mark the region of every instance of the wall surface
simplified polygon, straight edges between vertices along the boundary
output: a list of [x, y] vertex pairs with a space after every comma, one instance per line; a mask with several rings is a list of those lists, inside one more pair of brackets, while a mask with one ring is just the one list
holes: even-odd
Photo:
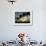
[[[16, 38], [18, 33], [21, 32], [25, 32], [31, 35], [31, 38], [34, 40], [38, 40], [36, 41], [44, 40], [42, 41], [46, 40], [46, 0], [16, 0], [16, 4], [15, 2], [13, 5], [9, 2], [6, 0], [0, 0], [0, 41], [3, 40], [15, 40], [15, 38]], [[30, 10], [28, 11], [33, 10], [33, 25], [31, 26], [15, 26], [13, 23], [15, 12], [15, 11], [19, 11], [20, 9], [20, 11], [25, 10]]]

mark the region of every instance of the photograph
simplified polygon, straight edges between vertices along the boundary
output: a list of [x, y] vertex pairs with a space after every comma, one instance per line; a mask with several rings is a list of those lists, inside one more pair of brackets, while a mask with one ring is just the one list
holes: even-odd
[[15, 15], [15, 23], [30, 23], [30, 12], [16, 12]]
[[22, 11], [24, 12], [20, 11], [19, 12], [15, 12], [15, 24], [22, 25], [32, 25], [32, 13], [29, 11]]

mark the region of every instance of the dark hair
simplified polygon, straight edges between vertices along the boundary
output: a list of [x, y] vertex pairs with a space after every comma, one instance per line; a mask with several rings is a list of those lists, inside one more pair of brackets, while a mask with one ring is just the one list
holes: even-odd
[[23, 16], [27, 15], [25, 14], [27, 13], [23, 13]]
[[28, 15], [30, 15], [30, 12], [25, 13]]
[[23, 15], [19, 15], [20, 19], [22, 16]]

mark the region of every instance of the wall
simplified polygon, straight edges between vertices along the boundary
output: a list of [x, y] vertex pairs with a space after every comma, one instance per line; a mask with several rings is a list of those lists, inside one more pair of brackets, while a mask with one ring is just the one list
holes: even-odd
[[[18, 32], [25, 32], [31, 34], [31, 38], [38, 41], [43, 40], [43, 41], [46, 40], [46, 35], [45, 37], [46, 33], [46, 20], [45, 22], [46, 18], [46, 1], [44, 0], [17, 0], [16, 3], [13, 4], [13, 5], [9, 2], [6, 0], [0, 0], [0, 40], [12, 40], [10, 39], [14, 40], [15, 40], [15, 39], [17, 36]], [[33, 25], [31, 26], [15, 26], [13, 23], [15, 11], [19, 11], [17, 10], [33, 10]]]

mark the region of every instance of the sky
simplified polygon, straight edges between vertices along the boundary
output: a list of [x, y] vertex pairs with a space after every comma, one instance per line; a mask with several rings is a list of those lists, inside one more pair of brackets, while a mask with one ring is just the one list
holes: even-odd
[[15, 12], [15, 15], [16, 17], [20, 15], [23, 15], [24, 12]]
[[16, 17], [23, 14], [23, 12], [16, 12], [15, 15]]

